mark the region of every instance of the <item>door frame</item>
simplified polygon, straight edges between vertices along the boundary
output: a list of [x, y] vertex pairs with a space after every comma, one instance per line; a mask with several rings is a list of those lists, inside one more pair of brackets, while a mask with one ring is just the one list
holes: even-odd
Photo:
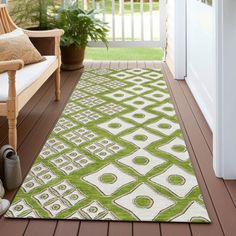
[[236, 142], [236, 125], [235, 121], [236, 113], [236, 95], [235, 91], [236, 85], [236, 79], [235, 60], [234, 56], [236, 53], [235, 41], [236, 43], [236, 30], [235, 26], [236, 22], [236, 13], [235, 15], [236, 4], [236, 0], [215, 0], [215, 33], [216, 37], [215, 48], [215, 70], [216, 86], [215, 90], [216, 94], [215, 118], [214, 141], [213, 164], [216, 176], [226, 179], [236, 179], [236, 156], [235, 152]]
[[[216, 81], [216, 85], [214, 89], [215, 93], [214, 118], [213, 130], [213, 168], [217, 177], [225, 179], [232, 179], [236, 180], [236, 159], [235, 155], [236, 139], [236, 124], [235, 120], [236, 114], [236, 95], [235, 91], [236, 85], [236, 79], [235, 60], [236, 48], [235, 44], [236, 40], [236, 13], [235, 15], [236, 4], [236, 0], [213, 0], [214, 22], [214, 29], [215, 41], [213, 45], [215, 57], [214, 66], [214, 76]], [[187, 26], [186, 1], [172, 0], [179, 3], [175, 7], [175, 41], [174, 64], [175, 70], [174, 79], [185, 79], [187, 68], [187, 57], [186, 50], [187, 46], [186, 27]]]

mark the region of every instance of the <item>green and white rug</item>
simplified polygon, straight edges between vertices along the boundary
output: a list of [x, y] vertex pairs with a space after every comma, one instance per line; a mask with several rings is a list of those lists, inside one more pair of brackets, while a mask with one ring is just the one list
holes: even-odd
[[85, 72], [75, 89], [59, 120], [16, 196], [6, 216], [10, 218], [70, 219], [103, 220], [136, 221], [201, 222], [210, 222], [189, 156], [170, 96], [168, 89], [161, 70], [140, 69], [113, 70], [109, 69], [90, 69]]

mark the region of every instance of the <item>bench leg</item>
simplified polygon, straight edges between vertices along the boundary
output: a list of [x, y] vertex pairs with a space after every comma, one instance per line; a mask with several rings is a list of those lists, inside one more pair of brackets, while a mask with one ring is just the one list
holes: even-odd
[[9, 134], [9, 143], [16, 151], [17, 149], [17, 119], [8, 118]]
[[60, 89], [61, 79], [60, 68], [58, 68], [55, 73], [55, 93], [56, 101], [59, 101], [60, 99], [61, 90]]
[[7, 115], [9, 131], [9, 143], [17, 152], [17, 126], [16, 128], [17, 123], [18, 109], [17, 103], [16, 92], [15, 79], [16, 71], [10, 71], [8, 72], [9, 84], [8, 98], [7, 105]]

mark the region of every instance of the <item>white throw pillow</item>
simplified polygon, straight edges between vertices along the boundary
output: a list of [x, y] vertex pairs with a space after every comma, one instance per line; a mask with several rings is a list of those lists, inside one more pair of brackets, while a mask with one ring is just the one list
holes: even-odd
[[24, 33], [22, 29], [17, 29], [13, 31], [12, 32], [0, 35], [0, 40], [5, 39], [17, 37], [23, 35], [24, 35]]

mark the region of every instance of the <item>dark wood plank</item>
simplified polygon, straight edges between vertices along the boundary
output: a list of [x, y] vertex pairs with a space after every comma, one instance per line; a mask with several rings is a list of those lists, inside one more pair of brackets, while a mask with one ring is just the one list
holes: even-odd
[[77, 236], [78, 234], [79, 229], [80, 225], [80, 222], [76, 221], [60, 220], [59, 222], [58, 220], [57, 228], [56, 228], [54, 236]]
[[146, 66], [145, 62], [143, 61], [137, 61], [137, 67], [140, 68], [145, 68]]
[[120, 61], [119, 64], [119, 68], [123, 69], [127, 69], [128, 67], [128, 61]]
[[133, 236], [159, 236], [161, 235], [160, 228], [160, 224], [158, 223], [142, 223], [144, 222], [136, 223], [137, 222], [133, 223]]
[[90, 60], [86, 60], [85, 59], [84, 64], [85, 69], [88, 68], [90, 68], [92, 63]]
[[55, 229], [56, 229], [57, 221], [55, 220], [31, 220], [24, 234], [24, 236], [49, 236], [54, 235]]
[[164, 62], [158, 61], [153, 61], [153, 66], [154, 68], [158, 68], [162, 67], [163, 63]]
[[109, 232], [108, 236], [132, 236], [132, 223], [130, 222], [110, 222], [109, 225]]
[[226, 180], [224, 181], [227, 187], [229, 193], [234, 203], [236, 209], [236, 181], [234, 180]]
[[[236, 231], [236, 213], [234, 206], [233, 202], [228, 192], [223, 180], [216, 178], [214, 173], [211, 152], [198, 125], [192, 112], [186, 100], [183, 99], [183, 94], [178, 81], [171, 79], [169, 80], [171, 89], [175, 91], [175, 99], [178, 105], [178, 108], [181, 114], [181, 118], [183, 122], [195, 154], [197, 157], [197, 163], [199, 166], [203, 175], [204, 181], [206, 185], [212, 200], [218, 217], [223, 230], [226, 235], [233, 235]], [[170, 75], [166, 78], [171, 78], [170, 73], [167, 67], [165, 67], [165, 72]]]
[[183, 92], [188, 103], [190, 108], [191, 108], [192, 112], [195, 117], [196, 122], [197, 120], [198, 125], [201, 130], [211, 152], [213, 151], [213, 135], [211, 130], [208, 124], [199, 107], [188, 86], [186, 82], [184, 81], [179, 81], [179, 84], [182, 89]]
[[108, 236], [108, 223], [106, 222], [84, 221], [82, 221], [80, 227], [79, 233], [78, 236]]
[[188, 224], [176, 223], [165, 223], [161, 224], [161, 235], [166, 236], [192, 236], [190, 228]]
[[91, 68], [101, 68], [101, 61], [93, 61], [91, 65]]
[[110, 61], [102, 61], [101, 66], [101, 68], [109, 68], [110, 66]]
[[[173, 90], [175, 91], [172, 91], [174, 106], [175, 104], [177, 114], [179, 118], [180, 123], [185, 139], [192, 162], [201, 190], [203, 194], [206, 205], [212, 221], [213, 222], [209, 225], [200, 224], [198, 225], [191, 224], [191, 228], [194, 234], [196, 235], [200, 234], [215, 235], [223, 235], [223, 232], [221, 228], [220, 223], [215, 210], [210, 196], [199, 167], [197, 161], [196, 157], [190, 142], [187, 131], [184, 125], [181, 114], [178, 108], [180, 103], [176, 103], [176, 97], [181, 90]], [[181, 104], [186, 103], [189, 98], [191, 97], [187, 97], [181, 96], [178, 98], [182, 98]], [[169, 75], [166, 75], [166, 78], [168, 80], [170, 87], [174, 81], [172, 77], [167, 77]], [[199, 116], [203, 116], [203, 114], [199, 114]], [[177, 84], [180, 82], [178, 80]]]
[[117, 61], [111, 61], [110, 64], [110, 68], [113, 69], [118, 69], [119, 67], [119, 62]]
[[0, 220], [0, 235], [3, 236], [22, 236], [24, 233], [27, 226], [29, 222], [29, 220], [25, 219], [24, 220], [12, 219], [7, 219], [3, 217]]
[[128, 61], [128, 68], [137, 68], [137, 62], [135, 61]]
[[0, 117], [0, 131], [2, 127], [3, 128], [4, 125], [6, 120], [5, 117]]
[[86, 68], [92, 68], [93, 62], [92, 60], [85, 60], [84, 65], [86, 70]]
[[145, 67], [148, 68], [154, 68], [154, 66], [153, 61], [145, 61]]

